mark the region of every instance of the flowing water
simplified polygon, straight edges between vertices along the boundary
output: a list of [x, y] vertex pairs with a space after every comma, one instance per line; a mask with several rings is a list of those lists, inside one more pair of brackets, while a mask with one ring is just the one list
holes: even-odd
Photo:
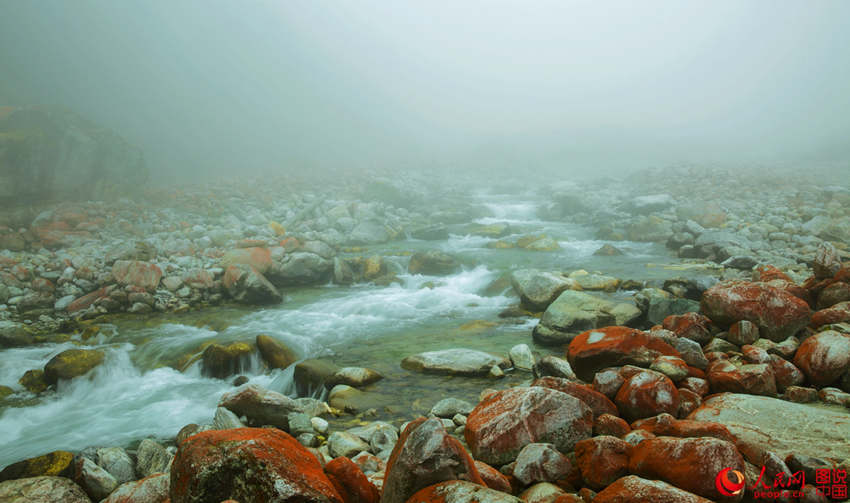
[[[367, 253], [398, 257], [401, 265], [411, 251], [437, 248], [456, 255], [469, 264], [459, 273], [445, 277], [399, 274], [402, 284], [310, 287], [287, 290], [285, 303], [269, 308], [218, 307], [199, 312], [117, 319], [84, 343], [77, 334], [72, 342], [0, 351], [0, 384], [15, 384], [17, 392], [0, 412], [0, 466], [28, 457], [57, 449], [77, 450], [94, 445], [130, 446], [147, 436], [170, 440], [184, 424], [210, 422], [220, 396], [232, 387], [232, 378], [221, 380], [202, 376], [197, 361], [182, 372], [174, 369], [209, 342], [252, 341], [257, 334], [268, 334], [286, 343], [302, 357], [327, 357], [339, 366], [365, 366], [381, 372], [386, 378], [364, 389], [376, 399], [376, 417], [398, 422], [428, 411], [437, 400], [450, 395], [475, 401], [482, 388], [506, 385], [483, 378], [465, 378], [415, 374], [399, 368], [405, 355], [460, 346], [505, 354], [515, 344], [526, 343], [541, 354], [560, 354], [563, 350], [535, 346], [530, 335], [537, 319], [501, 320], [497, 313], [516, 301], [504, 277], [511, 269], [531, 267], [565, 271], [581, 268], [627, 279], [656, 279], [685, 274], [646, 264], [678, 262], [660, 244], [611, 242], [626, 253], [619, 257], [596, 257], [592, 253], [607, 241], [593, 240], [591, 230], [566, 223], [538, 221], [534, 204], [516, 196], [482, 194], [474, 197], [493, 214], [477, 223], [508, 222], [519, 234], [544, 233], [558, 240], [562, 249], [554, 252], [536, 252], [517, 249], [489, 249], [484, 246], [494, 239], [455, 233], [442, 242], [408, 240], [371, 248]], [[57, 392], [37, 398], [23, 391], [16, 381], [27, 369], [40, 368], [53, 356], [70, 347], [104, 348], [107, 360], [87, 377], [61, 384]], [[292, 370], [267, 372], [257, 358], [242, 372], [251, 382], [293, 395]], [[507, 383], [521, 382], [531, 377], [521, 372], [509, 372]], [[336, 421], [352, 421], [352, 416], [343, 416]]]

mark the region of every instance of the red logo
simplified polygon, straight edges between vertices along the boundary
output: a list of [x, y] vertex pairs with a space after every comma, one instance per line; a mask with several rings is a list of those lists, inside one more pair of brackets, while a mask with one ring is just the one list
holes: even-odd
[[734, 496], [739, 494], [743, 491], [745, 484], [745, 478], [741, 472], [727, 467], [719, 472], [715, 479], [716, 488], [719, 493], [725, 496]]

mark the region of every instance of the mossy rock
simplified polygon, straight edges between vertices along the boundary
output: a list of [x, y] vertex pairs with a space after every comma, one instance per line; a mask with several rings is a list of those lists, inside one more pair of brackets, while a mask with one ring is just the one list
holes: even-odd
[[45, 379], [43, 370], [39, 369], [33, 369], [25, 372], [18, 382], [26, 389], [31, 392], [37, 394], [46, 390], [49, 385]]
[[202, 372], [209, 377], [222, 378], [241, 373], [243, 369], [247, 368], [254, 350], [253, 346], [249, 343], [243, 342], [235, 342], [225, 346], [218, 344], [211, 344], [205, 348], [201, 357], [202, 363]]
[[73, 453], [66, 451], [56, 451], [46, 454], [14, 463], [9, 465], [0, 472], [0, 482], [9, 480], [42, 476], [56, 476], [70, 478], [72, 479], [74, 475], [74, 457]]
[[287, 346], [275, 339], [267, 335], [258, 335], [256, 339], [256, 345], [261, 355], [270, 369], [284, 369], [293, 363], [298, 359], [297, 355]]
[[8, 386], [0, 385], [0, 400], [2, 400], [11, 395], [14, 393], [14, 390]]
[[44, 376], [46, 381], [50, 384], [56, 384], [59, 379], [71, 379], [81, 376], [85, 374], [102, 363], [105, 357], [104, 352], [99, 350], [75, 349], [70, 349], [60, 353], [51, 359], [44, 367]]
[[335, 373], [339, 370], [338, 366], [329, 361], [320, 359], [307, 359], [295, 365], [294, 372], [294, 379], [298, 396], [308, 396], [326, 384]]

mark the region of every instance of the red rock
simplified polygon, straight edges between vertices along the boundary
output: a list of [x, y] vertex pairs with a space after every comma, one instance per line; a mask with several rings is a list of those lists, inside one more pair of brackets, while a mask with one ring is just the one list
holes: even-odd
[[464, 481], [448, 481], [423, 488], [408, 499], [406, 503], [523, 503], [521, 500], [509, 494]]
[[813, 302], [813, 299], [808, 289], [798, 285], [792, 281], [788, 281], [777, 279], [768, 281], [764, 281], [763, 284], [786, 292], [789, 294], [802, 300], [811, 306]]
[[628, 378], [616, 396], [615, 401], [623, 417], [628, 420], [633, 420], [653, 416], [665, 412], [672, 414], [677, 413], [679, 405], [679, 393], [672, 381], [662, 374], [652, 371], [643, 371]]
[[208, 271], [204, 269], [191, 269], [184, 274], [182, 278], [183, 282], [191, 288], [200, 289], [209, 289], [213, 287], [214, 283], [213, 275]]
[[541, 482], [533, 485], [521, 492], [518, 496], [524, 503], [553, 503], [560, 497], [566, 494], [564, 489], [555, 484], [546, 482]]
[[606, 435], [621, 438], [631, 431], [631, 429], [626, 421], [621, 418], [608, 414], [602, 414], [604, 415], [597, 416], [594, 421], [593, 432], [594, 435]]
[[595, 373], [603, 368], [631, 364], [646, 367], [659, 355], [666, 355], [681, 356], [678, 352], [660, 338], [635, 329], [619, 326], [614, 326], [586, 331], [578, 335], [570, 342], [567, 354], [571, 366], [578, 377], [585, 381], [592, 381]]
[[850, 284], [843, 282], [835, 282], [822, 289], [818, 296], [816, 305], [817, 309], [826, 309], [840, 303], [850, 301]]
[[710, 325], [711, 321], [707, 317], [703, 316], [698, 313], [691, 312], [680, 315], [672, 315], [665, 318], [662, 323], [662, 327], [673, 332], [676, 336], [690, 339], [703, 344], [707, 342], [711, 339]]
[[593, 411], [594, 417], [603, 414], [619, 415], [616, 405], [604, 395], [594, 390], [589, 386], [564, 379], [556, 377], [543, 377], [532, 382], [531, 386], [539, 386], [560, 391], [579, 399], [587, 405]]
[[683, 418], [701, 406], [702, 402], [701, 396], [687, 389], [679, 389], [680, 405], [677, 413], [677, 417]]
[[754, 276], [754, 281], [765, 282], [775, 280], [780, 280], [790, 282], [794, 281], [786, 274], [774, 266], [770, 265], [763, 265], [758, 267], [757, 266]]
[[381, 503], [400, 503], [405, 501], [416, 492], [425, 487], [440, 482], [464, 478], [476, 484], [485, 485], [472, 459], [459, 441], [448, 434], [439, 419], [434, 418], [430, 419], [419, 418], [408, 425], [398, 439], [387, 463], [381, 498]]
[[720, 423], [683, 419], [677, 419], [669, 414], [661, 414], [654, 417], [636, 421], [631, 425], [633, 429], [640, 429], [648, 431], [657, 436], [666, 436], [683, 438], [706, 437], [710, 437], [735, 443], [736, 439], [726, 427]]
[[170, 497], [173, 503], [197, 503], [209, 501], [219, 501], [230, 498], [240, 501], [264, 501], [332, 503], [342, 503], [342, 499], [324, 473], [317, 459], [291, 436], [280, 430], [263, 428], [238, 428], [234, 429], [205, 431], [190, 437], [180, 443], [171, 468]]
[[780, 342], [793, 335], [808, 324], [811, 316], [811, 311], [807, 303], [783, 290], [760, 283], [736, 281], [718, 283], [705, 292], [701, 301], [701, 311], [714, 322], [722, 326], [728, 326], [737, 321], [747, 320], [756, 324], [762, 337]]
[[721, 360], [710, 364], [708, 371], [708, 378], [713, 393], [725, 392], [755, 394], [755, 395], [774, 396], [777, 392], [775, 376], [772, 367], [768, 364], [751, 364], [737, 365], [728, 360]]
[[730, 498], [719, 493], [715, 485], [716, 476], [722, 469], [729, 468], [744, 473], [745, 467], [744, 460], [733, 443], [715, 438], [687, 438], [660, 437], [643, 441], [634, 448], [629, 464], [629, 469], [633, 474], [650, 479], [660, 479], [679, 488], [722, 503], [740, 501], [743, 492]]
[[598, 436], [578, 442], [575, 447], [576, 458], [584, 483], [596, 490], [602, 489], [621, 477], [628, 475], [629, 461], [633, 447], [628, 443], [618, 438], [611, 436]]
[[483, 462], [477, 460], [473, 462], [486, 486], [489, 488], [504, 492], [511, 492], [511, 483], [507, 477], [495, 468]]
[[157, 473], [137, 481], [131, 481], [123, 484], [110, 494], [102, 503], [160, 503], [169, 497], [169, 481], [170, 477], [168, 473]]
[[324, 468], [325, 473], [337, 491], [342, 497], [344, 503], [377, 503], [380, 499], [380, 495], [377, 488], [371, 483], [356, 464], [346, 457], [338, 457], [329, 462]]
[[799, 386], [805, 382], [805, 376], [802, 371], [790, 362], [777, 355], [769, 355], [769, 363], [773, 371], [775, 378], [777, 390], [780, 393], [784, 392], [789, 386]]
[[525, 445], [536, 442], [552, 443], [560, 452], [569, 452], [577, 442], [592, 435], [593, 414], [590, 408], [577, 398], [558, 391], [540, 387], [517, 387], [488, 394], [468, 416], [464, 434], [467, 443], [476, 458], [493, 465], [501, 465], [512, 461]]
[[618, 480], [597, 494], [592, 503], [712, 503], [711, 501], [658, 480], [649, 480], [634, 476], [627, 476]]
[[741, 320], [732, 324], [729, 329], [728, 340], [732, 343], [741, 346], [754, 343], [759, 338], [758, 327], [753, 323], [747, 320]]
[[679, 383], [679, 389], [686, 389], [691, 391], [697, 394], [701, 397], [707, 395], [710, 389], [708, 381], [705, 379], [693, 377], [688, 377]]
[[596, 372], [594, 376], [592, 385], [595, 390], [601, 393], [610, 399], [614, 398], [622, 385], [625, 381], [625, 378], [621, 376], [617, 369], [607, 369]]
[[221, 261], [224, 266], [230, 266], [239, 264], [251, 266], [262, 274], [266, 273], [272, 265], [271, 252], [269, 248], [261, 247], [250, 247], [246, 248], [239, 248], [228, 251]]
[[524, 485], [529, 485], [536, 482], [554, 482], [566, 478], [572, 470], [572, 465], [569, 459], [554, 448], [553, 444], [537, 443], [532, 443], [527, 445], [521, 450], [514, 463], [513, 476]]
[[770, 354], [763, 348], [750, 345], [745, 345], [740, 348], [743, 356], [748, 362], [753, 363], [770, 363]]
[[140, 287], [150, 291], [155, 291], [159, 283], [162, 276], [162, 271], [157, 265], [148, 262], [136, 261], [118, 260], [113, 265], [112, 274], [116, 281], [121, 285], [131, 285]]
[[798, 349], [794, 358], [794, 363], [806, 376], [809, 382], [818, 387], [827, 386], [835, 382], [846, 372], [850, 369], [850, 335], [828, 330], [814, 335], [804, 340]]
[[111, 291], [116, 287], [112, 286], [104, 287], [77, 298], [66, 308], [67, 312], [72, 313], [81, 310], [86, 309], [99, 299], [107, 297]]
[[814, 313], [810, 325], [811, 327], [816, 329], [824, 325], [830, 324], [850, 322], [850, 302], [841, 302], [829, 308], [820, 310]]

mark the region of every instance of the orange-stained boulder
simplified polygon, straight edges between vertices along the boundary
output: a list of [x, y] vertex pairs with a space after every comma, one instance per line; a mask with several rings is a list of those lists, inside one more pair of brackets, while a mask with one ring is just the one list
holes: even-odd
[[623, 417], [629, 421], [654, 416], [664, 412], [676, 415], [679, 407], [679, 395], [678, 390], [670, 379], [661, 373], [646, 370], [635, 374], [626, 380], [615, 397], [615, 401]]
[[616, 405], [606, 396], [589, 386], [565, 379], [556, 377], [543, 377], [532, 382], [532, 386], [539, 386], [560, 391], [579, 399], [591, 408], [595, 417], [604, 414], [619, 415]]
[[654, 480], [649, 480], [632, 475], [621, 478], [597, 494], [592, 503], [712, 503], [710, 500], [680, 489], [662, 481]]
[[832, 307], [820, 310], [814, 313], [811, 320], [810, 326], [814, 328], [818, 328], [824, 325], [830, 324], [850, 322], [850, 302], [842, 302], [832, 306]]
[[483, 486], [484, 482], [478, 472], [473, 460], [458, 440], [447, 433], [440, 420], [436, 418], [429, 419], [419, 418], [408, 425], [398, 439], [387, 463], [381, 498], [381, 503], [402, 503], [422, 488], [442, 481], [464, 479]]
[[682, 419], [680, 421], [669, 414], [660, 414], [654, 417], [636, 421], [631, 425], [633, 429], [642, 429], [651, 432], [657, 436], [668, 436], [685, 438], [698, 437], [711, 437], [730, 442], [735, 443], [736, 439], [724, 425], [712, 422]]
[[809, 382], [816, 386], [827, 386], [835, 382], [846, 372], [850, 369], [850, 335], [831, 330], [827, 330], [816, 334], [804, 340], [797, 350], [794, 359], [794, 363], [806, 376]]
[[481, 461], [476, 460], [474, 463], [482, 479], [488, 488], [504, 492], [511, 492], [511, 484], [509, 479], [497, 469]]
[[659, 355], [681, 356], [676, 350], [660, 338], [639, 330], [620, 326], [613, 326], [586, 331], [580, 334], [573, 339], [569, 345], [567, 353], [570, 364], [578, 377], [587, 382], [592, 382], [595, 373], [603, 368], [631, 364], [646, 367]]
[[710, 325], [711, 321], [698, 313], [691, 312], [680, 315], [671, 315], [666, 317], [662, 323], [662, 327], [675, 333], [678, 337], [682, 337], [693, 340], [701, 344], [707, 343], [711, 338]]
[[464, 432], [465, 439], [475, 458], [494, 465], [503, 465], [513, 460], [524, 446], [536, 442], [551, 443], [562, 452], [569, 452], [577, 442], [589, 437], [592, 431], [593, 413], [583, 401], [562, 392], [542, 387], [517, 387], [488, 394], [469, 414]]
[[598, 436], [578, 442], [575, 447], [576, 460], [584, 482], [590, 487], [596, 490], [602, 489], [621, 477], [629, 474], [628, 469], [629, 461], [633, 447], [628, 443], [618, 438], [611, 436]]
[[524, 503], [519, 499], [509, 494], [465, 481], [448, 481], [423, 488], [408, 499], [406, 503]]
[[621, 418], [608, 414], [604, 414], [594, 418], [593, 435], [607, 435], [621, 438], [631, 431], [629, 424]]
[[751, 394], [769, 396], [775, 396], [777, 390], [775, 377], [772, 366], [766, 363], [760, 364], [736, 364], [729, 360], [720, 360], [711, 363], [708, 369], [708, 379], [713, 393], [727, 392]]
[[272, 265], [271, 249], [264, 247], [248, 247], [246, 248], [237, 248], [229, 251], [222, 257], [221, 261], [222, 265], [227, 266], [241, 264], [251, 266], [262, 274], [266, 273]]
[[808, 324], [811, 317], [811, 310], [806, 302], [786, 291], [766, 284], [742, 281], [728, 281], [717, 284], [705, 292], [701, 301], [701, 311], [715, 323], [726, 327], [737, 321], [747, 320], [757, 324], [761, 336], [777, 342], [783, 341], [796, 333]]
[[118, 284], [123, 285], [131, 285], [139, 287], [151, 292], [156, 290], [162, 276], [162, 271], [157, 265], [149, 262], [136, 261], [118, 260], [113, 265], [112, 274]]
[[726, 467], [744, 473], [745, 465], [743, 458], [733, 443], [709, 437], [694, 438], [658, 437], [643, 441], [635, 446], [629, 464], [630, 473], [649, 479], [660, 479], [686, 491], [723, 503], [740, 501], [743, 491], [736, 496], [728, 497], [719, 493], [715, 484], [715, 479], [718, 473]]
[[156, 473], [137, 481], [126, 482], [113, 491], [102, 503], [162, 503], [169, 495], [169, 473]]
[[317, 459], [304, 447], [288, 434], [278, 429], [258, 428], [238, 428], [234, 429], [205, 431], [190, 437], [180, 443], [172, 465], [170, 479], [170, 496], [172, 503], [199, 503], [209, 501], [220, 501], [230, 498], [239, 501], [273, 501], [307, 503], [343, 503], [342, 499], [323, 471]]
[[325, 465], [324, 471], [330, 481], [343, 499], [344, 503], [376, 503], [380, 500], [380, 495], [378, 490], [367, 478], [356, 464], [346, 457], [339, 457], [334, 459]]

